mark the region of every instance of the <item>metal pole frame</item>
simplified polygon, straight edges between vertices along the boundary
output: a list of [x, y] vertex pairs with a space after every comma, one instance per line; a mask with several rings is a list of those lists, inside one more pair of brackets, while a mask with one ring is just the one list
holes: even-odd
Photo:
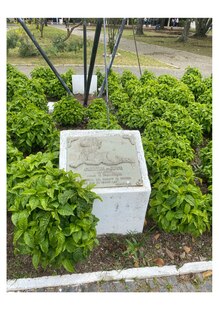
[[84, 68], [84, 95], [85, 93], [85, 92], [87, 84], [87, 24], [86, 19], [84, 19], [83, 24], [83, 52]]
[[103, 25], [103, 20], [98, 18], [96, 28], [93, 45], [91, 56], [89, 69], [88, 74], [84, 99], [84, 106], [87, 106], [87, 104], [89, 93], [92, 76], [95, 62], [98, 45], [101, 31], [102, 23]]
[[102, 97], [106, 83], [107, 77], [109, 74], [110, 71], [113, 64], [114, 59], [120, 42], [125, 25], [127, 18], [124, 18], [122, 21], [122, 23], [118, 32], [117, 38], [115, 43], [114, 46], [111, 58], [109, 65], [109, 67], [107, 69], [107, 75], [104, 79], [103, 83], [102, 83], [100, 91], [98, 95], [99, 98]]
[[40, 53], [41, 55], [47, 63], [54, 73], [66, 91], [69, 95], [73, 96], [72, 92], [70, 90], [67, 85], [58, 72], [55, 68], [52, 63], [49, 59], [44, 51], [40, 46], [35, 38], [29, 29], [26, 25], [24, 21], [20, 18], [17, 18], [18, 22], [20, 23], [23, 28], [34, 44], [37, 49]]

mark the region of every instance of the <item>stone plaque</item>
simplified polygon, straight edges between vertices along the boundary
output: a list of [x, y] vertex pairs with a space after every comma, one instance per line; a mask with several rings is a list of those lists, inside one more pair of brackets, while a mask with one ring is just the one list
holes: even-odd
[[86, 180], [88, 184], [95, 183], [97, 188], [122, 187], [128, 187], [143, 186], [143, 183], [136, 148], [135, 135], [119, 135], [109, 136], [98, 136], [100, 137], [89, 136], [67, 137], [66, 164], [66, 171], [71, 170], [80, 174], [81, 174], [82, 178]]

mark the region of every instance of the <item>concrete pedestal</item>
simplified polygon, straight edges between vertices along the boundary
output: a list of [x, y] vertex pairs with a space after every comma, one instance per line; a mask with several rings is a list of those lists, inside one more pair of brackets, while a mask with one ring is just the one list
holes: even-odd
[[[117, 234], [126, 234], [132, 232], [138, 233], [142, 232], [149, 199], [151, 190], [140, 134], [138, 131], [116, 130], [67, 130], [60, 133], [60, 161], [59, 165], [61, 169], [72, 170], [81, 174], [82, 178], [86, 179], [88, 183], [95, 183], [98, 185], [93, 189], [102, 199], [102, 201], [94, 200], [93, 213], [99, 220], [97, 227], [97, 235], [112, 233]], [[117, 148], [120, 143], [120, 149]]]

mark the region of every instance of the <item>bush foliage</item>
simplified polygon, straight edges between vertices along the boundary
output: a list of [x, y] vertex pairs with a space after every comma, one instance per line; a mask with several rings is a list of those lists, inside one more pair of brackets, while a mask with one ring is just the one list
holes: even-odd
[[[212, 76], [204, 79], [197, 68], [188, 68], [181, 80], [169, 75], [156, 76], [145, 69], [140, 79], [129, 71], [125, 70], [122, 75], [111, 71], [108, 80], [109, 101], [108, 106], [104, 99], [93, 99], [86, 108], [74, 97], [68, 95], [50, 69], [43, 67], [37, 67], [31, 73], [30, 79], [8, 63], [7, 68], [7, 107], [8, 111], [7, 132], [8, 143], [7, 150], [8, 178], [8, 208], [12, 215], [12, 221], [15, 227], [14, 234], [14, 245], [17, 253], [31, 255], [34, 267], [52, 265], [59, 267], [63, 266], [72, 273], [76, 262], [86, 257], [96, 244], [96, 226], [97, 220], [92, 214], [92, 203], [97, 197], [78, 175], [58, 170], [59, 138], [60, 127], [96, 129], [127, 129], [140, 131], [152, 189], [147, 216], [152, 218], [162, 230], [169, 232], [187, 233], [197, 236], [211, 228], [212, 216], [211, 200], [212, 178]], [[71, 80], [73, 71], [69, 70], [62, 76], [71, 90]], [[56, 101], [53, 113], [48, 115], [47, 103], [51, 98]], [[103, 81], [104, 75], [98, 72], [98, 86]], [[12, 37], [11, 46], [16, 38]], [[203, 185], [207, 186], [203, 192]], [[201, 189], [197, 184], [202, 184]]]

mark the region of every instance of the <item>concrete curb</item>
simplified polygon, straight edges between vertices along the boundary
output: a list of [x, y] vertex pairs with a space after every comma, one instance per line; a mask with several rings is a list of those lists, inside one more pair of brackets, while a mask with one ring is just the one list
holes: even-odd
[[112, 281], [137, 279], [141, 279], [157, 277], [175, 276], [179, 276], [184, 274], [195, 273], [203, 272], [208, 270], [212, 270], [212, 261], [208, 261], [206, 262], [196, 262], [184, 264], [181, 268], [177, 269], [175, 265], [160, 267], [150, 267], [132, 268], [124, 270], [119, 270], [105, 271], [86, 273], [80, 274], [76, 274], [57, 276], [53, 276], [34, 278], [27, 278], [11, 280], [7, 280], [7, 292], [11, 292], [15, 291], [36, 289], [39, 288], [52, 287], [72, 285], [75, 286], [90, 283], [101, 281]]

